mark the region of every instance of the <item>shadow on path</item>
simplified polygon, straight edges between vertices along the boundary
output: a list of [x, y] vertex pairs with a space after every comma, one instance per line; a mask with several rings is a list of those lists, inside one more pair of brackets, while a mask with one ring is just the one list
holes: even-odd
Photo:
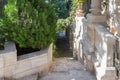
[[60, 32], [62, 33], [58, 33], [58, 37], [55, 43], [56, 44], [58, 56], [56, 57], [72, 57], [72, 51], [70, 51], [69, 46], [69, 45], [66, 35], [65, 37], [65, 32]]

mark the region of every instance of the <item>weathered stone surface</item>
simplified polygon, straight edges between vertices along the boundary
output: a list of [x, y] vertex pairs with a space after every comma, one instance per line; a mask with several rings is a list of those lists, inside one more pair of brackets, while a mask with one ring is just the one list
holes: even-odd
[[116, 29], [115, 30], [115, 34], [117, 34], [120, 38], [120, 0], [113, 0], [115, 1], [111, 0], [109, 2], [109, 7], [110, 21], [110, 28]]
[[29, 76], [33, 74], [37, 74], [40, 70], [36, 67], [36, 68], [28, 70], [25, 71], [20, 73], [16, 74], [13, 75], [12, 78], [16, 79], [20, 80], [19, 79], [23, 78], [27, 78], [27, 76]]
[[83, 26], [83, 32], [82, 39], [83, 49], [89, 53], [94, 52], [94, 28], [93, 24], [88, 22], [89, 21], [86, 21], [82, 22], [86, 25]]
[[48, 58], [49, 64], [50, 66], [52, 64], [53, 52], [52, 54], [53, 50], [53, 44], [50, 44], [49, 48], [48, 49], [47, 60]]
[[[10, 42], [6, 42], [8, 43], [5, 43], [5, 50], [0, 51], [0, 80], [4, 79], [6, 80], [10, 80], [19, 79], [23, 77], [28, 76], [32, 74], [39, 73], [41, 74], [45, 72], [47, 73], [52, 62], [52, 45], [50, 46], [51, 47], [40, 51], [35, 52], [20, 56], [18, 56], [18, 60], [17, 61], [17, 56], [15, 44]], [[3, 75], [3, 79], [2, 77]]]
[[96, 80], [95, 76], [85, 69], [85, 65], [84, 67], [80, 62], [75, 60], [71, 57], [66, 57], [64, 58], [55, 58], [54, 61], [53, 66], [51, 72], [50, 72], [45, 76], [40, 77], [39, 80]]
[[4, 58], [2, 54], [0, 54], [0, 68], [3, 68], [4, 66]]
[[14, 43], [10, 42], [6, 42], [5, 45], [5, 50], [0, 51], [1, 54], [3, 54], [4, 62], [4, 66], [7, 66], [16, 64], [17, 60], [17, 53], [16, 48]]
[[5, 54], [4, 55], [4, 65], [6, 66], [13, 65], [17, 63], [17, 54], [13, 52]]
[[101, 59], [102, 61], [102, 57], [105, 55], [106, 55], [107, 65], [108, 66], [113, 66], [113, 62], [114, 56], [113, 58], [115, 50], [116, 39], [104, 26], [98, 25], [97, 26], [95, 29], [95, 44], [96, 50], [97, 50], [99, 54], [97, 54], [100, 60]]
[[100, 9], [101, 5], [101, 1], [99, 0], [91, 0], [91, 7], [90, 12], [93, 14], [100, 14], [101, 8]]
[[[114, 56], [115, 49], [116, 39], [105, 27], [105, 26], [98, 24], [89, 23], [88, 22], [89, 26], [84, 25], [83, 31], [82, 46], [83, 50], [82, 48], [82, 54], [83, 52], [82, 57], [84, 59], [82, 59], [84, 63], [85, 66], [86, 64], [87, 69], [96, 74], [97, 80], [102, 80], [102, 77], [108, 74], [106, 72], [107, 70], [106, 69], [107, 67], [111, 67], [113, 66]], [[93, 48], [92, 50], [90, 49]]]
[[86, 63], [85, 63], [87, 68], [90, 72], [95, 73], [94, 65], [93, 58], [92, 60], [93, 56], [92, 55], [88, 55], [86, 59], [86, 57], [84, 57], [86, 60], [85, 59]]
[[87, 16], [87, 20], [90, 22], [94, 23], [105, 22], [106, 22], [107, 18], [106, 20], [106, 16], [101, 15], [97, 15], [89, 14]]
[[103, 76], [101, 80], [117, 80], [116, 76], [116, 72], [115, 67], [107, 67], [106, 70], [106, 75], [105, 73], [104, 78]]
[[32, 74], [34, 75], [31, 75], [21, 78], [15, 80], [38, 80], [38, 74]]
[[[112, 15], [111, 13], [111, 23], [114, 23], [109, 25], [111, 26], [109, 27], [113, 27], [115, 30], [115, 35], [116, 33], [118, 37], [119, 36], [120, 38], [120, 23], [119, 25], [120, 22], [119, 17], [120, 19], [120, 15], [118, 14], [116, 14]], [[113, 19], [112, 20], [112, 18], [113, 18]]]
[[77, 16], [75, 17], [76, 23], [74, 30], [73, 37], [74, 35], [73, 42], [73, 57], [76, 58], [78, 57], [76, 56], [80, 54], [78, 54], [79, 50], [79, 45], [81, 37], [80, 31], [81, 33], [83, 25], [82, 20], [85, 18], [83, 17], [79, 17]]
[[48, 62], [47, 55], [45, 54], [43, 55], [38, 57], [34, 59], [31, 59], [32, 68], [40, 66], [47, 63]]
[[91, 0], [91, 8], [94, 8], [99, 9], [101, 4], [99, 3], [102, 1], [98, 0]]
[[0, 80], [4, 80], [4, 68], [0, 68]]
[[29, 76], [33, 74], [39, 74], [37, 75], [42, 76], [48, 73], [49, 69], [49, 68], [48, 64], [45, 64], [43, 65], [29, 69], [20, 73], [13, 74], [12, 78], [16, 79], [27, 78], [27, 76]]
[[11, 65], [13, 66], [6, 66], [4, 69], [4, 74], [5, 78], [12, 78], [12, 76], [14, 72], [16, 69], [16, 65]]
[[116, 48], [115, 50], [116, 46], [115, 48], [116, 44], [116, 39], [113, 35], [109, 34], [110, 35], [106, 35], [107, 40], [106, 38], [107, 48], [107, 65], [108, 67], [111, 66], [109, 67], [114, 66], [114, 61], [113, 63], [114, 59], [115, 52]]
[[25, 60], [18, 61], [18, 62], [15, 66], [15, 71], [12, 73], [15, 74], [20, 73], [28, 70], [32, 68], [31, 60], [27, 59]]
[[[106, 71], [107, 67], [112, 67], [113, 66], [113, 62], [115, 50], [116, 39], [104, 26], [100, 25], [96, 25], [95, 30], [95, 50], [96, 48], [95, 54], [98, 61], [98, 66], [97, 66], [94, 64], [95, 69], [97, 78], [98, 80], [102, 80], [102, 77], [108, 74], [107, 72], [106, 74], [107, 69]], [[115, 74], [117, 73], [112, 73]], [[107, 80], [106, 78], [105, 80]]]
[[[117, 38], [116, 50], [117, 54], [116, 54], [115, 58], [120, 59], [120, 38]], [[117, 64], [119, 64], [119, 61], [117, 61]]]

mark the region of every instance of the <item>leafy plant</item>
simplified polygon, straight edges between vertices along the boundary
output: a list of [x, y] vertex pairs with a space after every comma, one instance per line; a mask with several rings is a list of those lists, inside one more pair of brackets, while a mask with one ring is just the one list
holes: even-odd
[[1, 22], [0, 25], [0, 50], [3, 50], [4, 48], [5, 39], [4, 36], [3, 31], [1, 29]]
[[53, 56], [56, 57], [58, 56], [56, 44], [55, 46], [55, 42], [53, 45]]
[[67, 26], [68, 28], [69, 26], [70, 25], [72, 21], [72, 17], [69, 17], [65, 19], [58, 19], [57, 22], [57, 26], [56, 31], [62, 31], [66, 30]]
[[72, 0], [51, 0], [51, 2], [54, 6], [59, 19], [64, 19], [68, 17], [69, 17], [69, 13], [71, 9], [71, 6]]
[[76, 9], [82, 9], [82, 5], [85, 1], [86, 3], [86, 0], [73, 0], [72, 3], [72, 12], [71, 10], [72, 14], [71, 12], [72, 15], [74, 13]]
[[82, 3], [86, 1], [87, 0], [78, 0], [79, 3]]
[[54, 10], [52, 6], [50, 6], [50, 4], [45, 2], [44, 0], [8, 0], [8, 4], [4, 7], [4, 17], [1, 21], [2, 25], [2, 29], [4, 32], [5, 37], [9, 40], [11, 40], [17, 43], [21, 47], [27, 47], [38, 48], [42, 48], [47, 47], [50, 43], [54, 41], [56, 36], [56, 30], [55, 32], [57, 18]]

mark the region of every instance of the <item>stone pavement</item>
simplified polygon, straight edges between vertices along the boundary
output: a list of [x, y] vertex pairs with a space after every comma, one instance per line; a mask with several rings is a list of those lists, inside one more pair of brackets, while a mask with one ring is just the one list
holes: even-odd
[[61, 58], [55, 58], [53, 64], [53, 65], [50, 72], [46, 75], [41, 77], [41, 78], [38, 79], [40, 80], [96, 80], [95, 76], [93, 76], [93, 74], [86, 70], [86, 68], [79, 62], [75, 60], [71, 57], [63, 57]]

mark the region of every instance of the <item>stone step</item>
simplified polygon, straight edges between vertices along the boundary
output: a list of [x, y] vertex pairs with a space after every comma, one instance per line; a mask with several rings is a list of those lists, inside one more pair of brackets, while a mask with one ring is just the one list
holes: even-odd
[[83, 66], [79, 61], [72, 59], [68, 58], [64, 59], [66, 58], [58, 58], [60, 59], [56, 59], [54, 63], [53, 68], [48, 74], [48, 75], [42, 77], [38, 80], [96, 80], [95, 76], [93, 74], [86, 70], [85, 66]]

